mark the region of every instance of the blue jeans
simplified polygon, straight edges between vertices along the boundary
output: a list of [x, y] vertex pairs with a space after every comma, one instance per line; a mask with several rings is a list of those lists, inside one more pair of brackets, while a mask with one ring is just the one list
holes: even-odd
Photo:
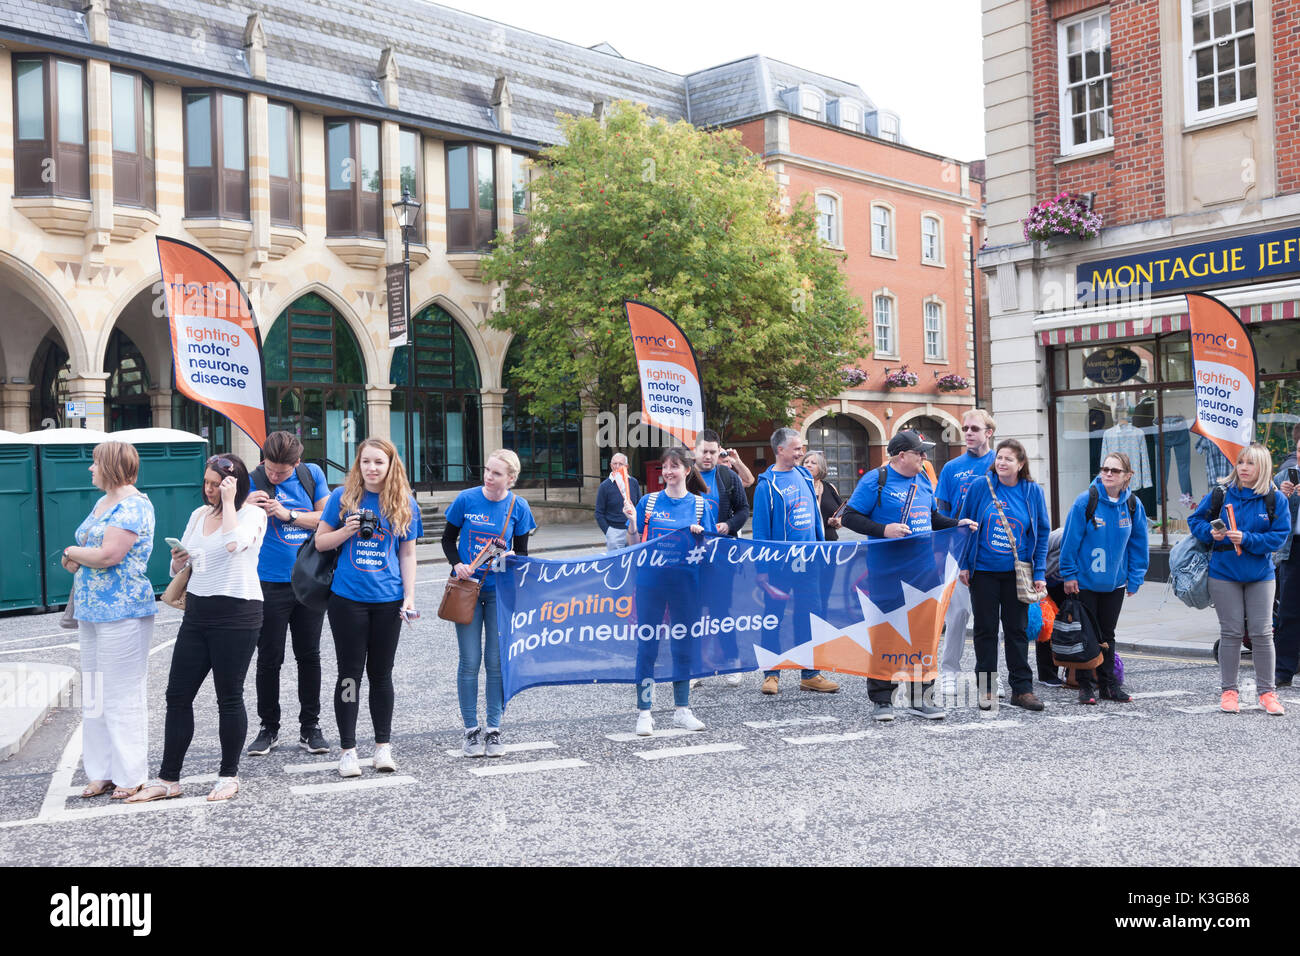
[[504, 699], [497, 617], [497, 601], [495, 588], [482, 588], [471, 623], [456, 625], [459, 653], [457, 676], [458, 699], [464, 726], [468, 729], [478, 726], [477, 715], [478, 677], [481, 666], [486, 668], [486, 727], [500, 729], [504, 708]]
[[1157, 496], [1164, 487], [1165, 477], [1169, 470], [1171, 456], [1176, 459], [1180, 491], [1190, 493], [1192, 489], [1190, 467], [1190, 433], [1186, 428], [1162, 432], [1163, 453], [1156, 456], [1156, 480]]
[[[769, 590], [764, 590], [764, 616], [775, 616], [779, 621], [790, 607], [793, 612], [793, 623], [796, 645], [811, 641], [810, 613], [824, 614], [821, 595], [805, 585], [796, 584], [797, 578], [783, 568], [769, 573], [768, 583], [773, 590], [793, 595], [793, 598], [783, 598]], [[779, 651], [779, 624], [777, 629], [764, 631], [761, 641], [763, 648], [772, 651]], [[821, 671], [814, 669], [801, 669], [801, 679], [811, 679], [819, 675]], [[779, 670], [764, 671], [765, 677], [779, 675]]]
[[[667, 623], [690, 622], [697, 612], [698, 590], [694, 575], [675, 575], [668, 570], [659, 586], [638, 588], [636, 595], [636, 624], [656, 627], [664, 622], [667, 610]], [[635, 674], [637, 693], [637, 710], [648, 711], [652, 706], [655, 663], [659, 653], [660, 640], [642, 640], [638, 638]], [[672, 654], [673, 673], [685, 675], [685, 679], [673, 680], [674, 704], [678, 707], [688, 707], [690, 700], [690, 674], [692, 670], [692, 653], [694, 640], [688, 637], [681, 639], [667, 639]]]

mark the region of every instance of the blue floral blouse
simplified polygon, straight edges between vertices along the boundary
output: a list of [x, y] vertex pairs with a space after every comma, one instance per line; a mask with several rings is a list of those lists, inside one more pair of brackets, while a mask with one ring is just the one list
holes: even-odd
[[75, 541], [81, 547], [102, 548], [107, 527], [117, 527], [136, 534], [136, 541], [119, 564], [113, 567], [98, 569], [82, 566], [75, 574], [73, 591], [76, 620], [99, 623], [150, 616], [156, 613], [153, 587], [147, 573], [147, 564], [152, 552], [155, 521], [153, 506], [147, 496], [140, 494], [122, 500], [99, 516], [92, 511], [76, 530]]

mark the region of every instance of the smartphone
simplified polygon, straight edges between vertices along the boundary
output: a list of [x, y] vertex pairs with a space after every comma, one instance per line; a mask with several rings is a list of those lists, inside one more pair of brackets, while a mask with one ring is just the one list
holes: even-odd
[[1210, 524], [1212, 529], [1223, 532], [1228, 530], [1227, 526], [1222, 519], [1216, 518]]
[[165, 541], [169, 547], [175, 550], [186, 550], [181, 541], [174, 537], [165, 537]]
[[418, 609], [402, 609], [401, 615], [406, 622], [412, 622], [419, 619], [422, 615]]

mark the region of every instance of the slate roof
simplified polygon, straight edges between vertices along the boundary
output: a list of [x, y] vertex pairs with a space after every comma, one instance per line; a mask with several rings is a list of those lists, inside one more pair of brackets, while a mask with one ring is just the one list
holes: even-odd
[[[383, 48], [394, 46], [399, 73], [399, 112], [488, 134], [499, 133], [490, 100], [497, 76], [507, 75], [512, 96], [513, 136], [546, 144], [560, 139], [556, 112], [590, 115], [595, 102], [628, 99], [647, 104], [654, 114], [710, 127], [784, 108], [779, 91], [802, 82], [819, 87], [830, 98], [850, 96], [873, 108], [862, 88], [758, 55], [684, 76], [624, 58], [607, 44], [583, 47], [420, 0], [109, 0], [109, 49], [127, 56], [139, 56], [240, 78], [251, 77], [243, 55], [243, 34], [249, 15], [260, 11], [266, 39], [267, 83], [308, 100], [321, 95], [384, 109], [375, 74]], [[85, 0], [0, 0], [0, 29], [39, 47], [45, 37], [93, 50], [80, 12]]]

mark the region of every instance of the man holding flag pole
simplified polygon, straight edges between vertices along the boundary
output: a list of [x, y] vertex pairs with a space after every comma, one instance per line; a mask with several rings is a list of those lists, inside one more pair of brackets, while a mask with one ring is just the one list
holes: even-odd
[[610, 475], [601, 485], [598, 491], [595, 506], [595, 519], [606, 540], [607, 552], [613, 552], [627, 547], [627, 518], [624, 512], [625, 503], [634, 507], [640, 497], [640, 489], [636, 478], [628, 474], [628, 459], [623, 453], [616, 453], [610, 460]]

